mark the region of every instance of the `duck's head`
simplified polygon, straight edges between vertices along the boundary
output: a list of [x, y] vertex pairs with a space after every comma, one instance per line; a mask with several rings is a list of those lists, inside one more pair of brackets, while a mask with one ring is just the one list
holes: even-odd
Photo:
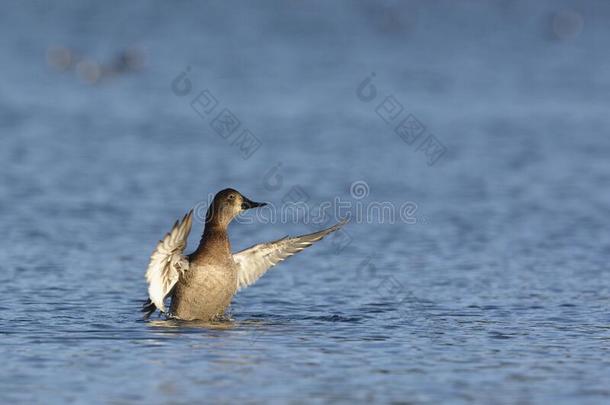
[[242, 195], [241, 193], [231, 188], [227, 188], [217, 193], [208, 209], [206, 216], [206, 223], [223, 226], [227, 226], [235, 216], [248, 209], [265, 206], [266, 203], [255, 202]]

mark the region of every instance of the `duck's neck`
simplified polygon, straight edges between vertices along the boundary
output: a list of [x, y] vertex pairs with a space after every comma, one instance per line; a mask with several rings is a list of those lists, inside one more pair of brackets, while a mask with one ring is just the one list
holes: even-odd
[[228, 236], [227, 227], [214, 223], [207, 223], [205, 226], [199, 246], [194, 254], [196, 258], [215, 257], [226, 257], [231, 255], [231, 248]]

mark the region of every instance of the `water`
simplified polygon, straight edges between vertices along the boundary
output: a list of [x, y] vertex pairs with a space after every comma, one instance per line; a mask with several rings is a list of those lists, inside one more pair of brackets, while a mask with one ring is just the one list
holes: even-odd
[[[607, 49], [609, 6], [604, 2], [514, 2], [489, 5], [447, 1], [374, 4], [366, 2], [267, 3], [263, 5], [138, 2], [111, 8], [100, 2], [15, 4], [4, 7], [0, 18], [3, 76], [0, 85], [0, 220], [4, 241], [0, 259], [0, 337], [1, 341], [0, 402], [5, 403], [224, 403], [233, 402], [556, 403], [607, 403], [610, 391], [609, 235], [610, 179], [607, 101], [610, 84]], [[345, 241], [328, 239], [277, 267], [235, 299], [230, 322], [209, 325], [141, 318], [137, 309], [147, 294], [143, 274], [154, 244], [185, 211], [204, 202], [209, 194], [231, 185], [252, 199], [278, 204], [297, 185], [313, 204], [338, 197], [348, 202], [416, 203], [415, 223], [350, 223]], [[439, 161], [429, 167], [425, 153], [404, 141], [374, 112], [378, 104], [391, 94], [404, 107], [398, 121], [412, 113], [447, 149]], [[62, 73], [52, 66], [55, 47], [64, 47], [106, 64], [125, 48], [136, 47], [145, 55], [145, 67], [132, 73], [99, 76], [94, 64], [86, 63]], [[245, 161], [239, 146], [215, 134], [209, 124], [220, 108], [228, 108], [263, 144]], [[233, 224], [230, 233], [235, 250], [282, 236], [312, 231], [309, 224]], [[189, 104], [205, 88], [219, 103], [213, 115], [200, 117]], [[367, 103], [357, 96], [357, 86], [374, 72], [375, 100]], [[192, 88], [186, 96], [172, 90], [172, 80], [187, 68]], [[365, 182], [369, 192], [358, 201], [349, 192], [355, 181]], [[192, 249], [202, 228], [199, 220], [190, 239]]]

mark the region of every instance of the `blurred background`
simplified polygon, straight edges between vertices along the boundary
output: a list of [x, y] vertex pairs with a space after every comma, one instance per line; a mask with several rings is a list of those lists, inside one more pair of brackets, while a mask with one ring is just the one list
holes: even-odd
[[[5, 246], [0, 252], [1, 403], [85, 403], [290, 402], [385, 402], [608, 403], [610, 323], [608, 274], [610, 185], [608, 119], [610, 4], [606, 1], [320, 1], [133, 2], [5, 1], [0, 14], [0, 222]], [[336, 197], [355, 202], [413, 203], [413, 221], [350, 223], [343, 232], [279, 266], [235, 299], [230, 322], [210, 328], [155, 319], [145, 323], [137, 312], [147, 293], [143, 274], [155, 244], [190, 207], [203, 211], [209, 194], [230, 186], [252, 199], [277, 204], [296, 199], [313, 205]], [[289, 234], [310, 233], [310, 223], [232, 224], [231, 237], [234, 250]], [[195, 224], [189, 248], [195, 248], [203, 224]]]

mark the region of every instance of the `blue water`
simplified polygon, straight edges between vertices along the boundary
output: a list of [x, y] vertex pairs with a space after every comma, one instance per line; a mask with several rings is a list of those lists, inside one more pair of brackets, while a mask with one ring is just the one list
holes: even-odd
[[[0, 227], [4, 239], [0, 257], [0, 402], [38, 404], [71, 403], [353, 403], [608, 403], [610, 392], [610, 233], [610, 122], [608, 118], [610, 5], [603, 1], [444, 2], [268, 2], [262, 3], [134, 2], [110, 7], [104, 2], [7, 3], [0, 14], [1, 79], [0, 84]], [[337, 198], [354, 203], [414, 204], [413, 221], [351, 221], [341, 238], [331, 238], [286, 261], [235, 298], [228, 321], [211, 325], [141, 318], [138, 310], [147, 293], [143, 274], [155, 243], [187, 209], [204, 206], [209, 194], [230, 185], [254, 200], [280, 204], [296, 188], [311, 205]], [[234, 223], [230, 231], [234, 249], [313, 229], [309, 223]], [[214, 131], [212, 120], [226, 107], [240, 123], [239, 131], [226, 139]], [[410, 113], [425, 130], [421, 139], [402, 138], [393, 130]], [[444, 152], [433, 162], [420, 143], [432, 134]], [[245, 128], [257, 139], [257, 150], [244, 152], [236, 138]], [[190, 103], [205, 90], [214, 112], [198, 114]], [[203, 225], [197, 220], [189, 248], [194, 249]], [[349, 193], [353, 182], [366, 186], [365, 195]]]

